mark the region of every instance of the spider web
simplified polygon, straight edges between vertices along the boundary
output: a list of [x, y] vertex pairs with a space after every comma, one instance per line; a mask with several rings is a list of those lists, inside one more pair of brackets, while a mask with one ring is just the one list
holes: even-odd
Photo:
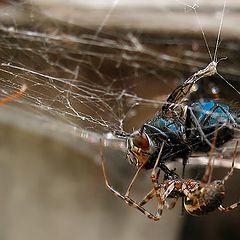
[[[200, 6], [198, 12], [201, 13], [201, 3], [194, 1], [168, 1], [156, 1], [156, 5], [150, 6], [145, 1], [133, 2], [132, 7], [126, 8], [126, 1], [112, 1], [109, 6], [107, 1], [98, 2], [90, 11], [86, 5], [71, 5], [69, 9], [59, 1], [53, 5], [45, 7], [43, 0], [40, 6], [38, 1], [5, 1], [2, 8], [0, 29], [1, 61], [0, 72], [1, 98], [13, 94], [26, 84], [27, 89], [23, 97], [1, 107], [0, 119], [25, 128], [64, 139], [72, 145], [80, 146], [75, 140], [91, 143], [98, 143], [101, 137], [108, 139], [108, 145], [124, 147], [124, 143], [114, 137], [114, 132], [119, 131], [131, 132], [133, 128], [138, 128], [158, 111], [169, 93], [190, 75], [208, 64], [209, 56], [192, 8]], [[235, 51], [239, 49], [237, 42], [230, 39], [222, 43], [220, 47], [222, 56], [227, 56], [232, 61], [226, 61], [219, 67], [219, 71], [237, 88], [237, 79], [240, 74], [238, 69]], [[132, 19], [133, 25], [124, 20], [124, 16], [131, 16], [134, 7], [136, 15], [143, 14], [148, 18], [148, 11], [152, 13], [156, 6], [158, 11], [154, 16], [159, 16], [159, 12], [169, 20], [169, 24], [163, 24], [159, 31], [159, 25], [154, 24], [138, 24]], [[178, 19], [181, 15], [184, 24], [186, 16], [196, 20], [192, 27], [199, 30], [195, 33], [183, 24], [182, 30], [173, 26], [173, 19]], [[208, 42], [210, 49], [214, 50], [217, 27], [219, 23], [219, 17], [214, 24], [208, 22], [203, 28], [207, 34], [213, 27], [215, 32]], [[218, 85], [214, 82], [204, 86], [204, 94], [212, 94], [213, 89], [217, 89], [225, 98], [233, 95], [225, 96]], [[212, 10], [204, 1], [202, 6], [203, 12]], [[119, 12], [124, 15], [119, 21]], [[184, 36], [176, 33], [183, 31]], [[233, 94], [239, 97], [237, 93], [232, 90]], [[75, 19], [76, 14], [81, 17]]]

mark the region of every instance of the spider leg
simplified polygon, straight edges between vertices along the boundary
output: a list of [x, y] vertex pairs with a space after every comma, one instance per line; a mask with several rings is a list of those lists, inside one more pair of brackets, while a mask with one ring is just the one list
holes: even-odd
[[27, 87], [25, 84], [23, 84], [21, 89], [13, 94], [9, 96], [7, 96], [4, 98], [0, 100], [0, 105], [3, 105], [7, 103], [8, 102], [10, 102], [17, 98], [21, 97], [24, 93], [26, 91]]
[[[173, 206], [167, 206], [169, 205], [165, 202], [168, 197], [174, 189], [176, 184], [176, 181], [173, 180], [171, 184], [165, 189], [163, 185], [164, 183], [159, 185], [158, 180], [160, 171], [156, 172], [156, 169], [160, 160], [161, 155], [163, 147], [164, 147], [164, 142], [163, 142], [160, 149], [157, 160], [156, 161], [153, 169], [152, 170], [151, 177], [154, 189], [151, 191], [146, 195], [146, 196], [140, 203], [141, 206], [145, 204], [151, 199], [155, 196], [156, 196], [160, 206], [166, 205], [168, 209], [174, 208], [174, 207], [176, 204], [178, 197], [176, 200], [175, 204], [171, 205]], [[168, 183], [169, 183], [169, 181], [165, 181]], [[155, 190], [155, 192], [153, 191], [154, 190]]]
[[188, 185], [187, 183], [183, 183], [182, 186], [182, 191], [185, 196], [186, 197], [190, 199], [193, 199], [197, 197], [196, 194], [196, 190], [198, 189], [191, 189], [191, 191], [189, 190]]
[[162, 151], [164, 146], [164, 141], [161, 145], [161, 147], [159, 151], [159, 153], [154, 166], [151, 173], [151, 178], [153, 185], [154, 189], [157, 190], [158, 190], [159, 186], [158, 180], [159, 176], [160, 171], [156, 172], [156, 169], [159, 163]]
[[[163, 201], [165, 201], [171, 193], [175, 188], [176, 184], [176, 181], [175, 180], [171, 180], [169, 185], [166, 190], [164, 187], [160, 187], [157, 192], [156, 197], [158, 197]], [[163, 189], [164, 191], [162, 194]]]
[[235, 161], [237, 152], [238, 142], [238, 140], [235, 145], [235, 150], [234, 151], [232, 165], [229, 171], [225, 177], [223, 179], [223, 183], [228, 180], [229, 177], [233, 174]]
[[140, 203], [139, 201], [139, 205], [142, 206], [149, 202], [156, 194], [156, 192], [153, 188], [143, 199]]
[[102, 169], [104, 177], [106, 188], [110, 191], [116, 196], [121, 199], [127, 204], [130, 206], [135, 208], [141, 212], [145, 215], [150, 219], [156, 221], [160, 220], [162, 214], [162, 210], [163, 206], [158, 206], [157, 212], [156, 215], [155, 215], [151, 213], [141, 206], [135, 201], [131, 198], [123, 195], [117, 191], [109, 184], [106, 173], [104, 162], [103, 152], [102, 145], [102, 141], [100, 138], [100, 153]]
[[210, 142], [207, 138], [202, 129], [201, 126], [193, 112], [191, 108], [188, 108], [188, 112], [189, 111], [192, 118], [193, 118], [193, 122], [195, 125], [195, 126], [200, 133], [201, 137], [201, 140], [204, 140], [211, 148], [211, 144]]
[[206, 183], [210, 183], [211, 181], [213, 171], [214, 159], [214, 154], [216, 147], [217, 135], [217, 131], [214, 132], [214, 137], [213, 142], [211, 146], [210, 154], [208, 162], [208, 165], [207, 165], [203, 176], [201, 182], [205, 184]]
[[177, 198], [176, 201], [174, 204], [170, 205], [167, 203], [166, 204], [166, 200], [173, 190], [174, 190], [175, 186], [175, 182], [176, 181], [172, 180], [170, 185], [169, 185], [166, 190], [163, 184], [162, 184], [158, 186], [158, 189], [152, 189], [144, 198], [139, 204], [141, 207], [147, 203], [154, 197], [156, 196], [157, 200], [158, 200], [158, 204], [156, 216], [160, 217], [162, 214], [164, 206], [165, 206], [169, 209], [172, 209], [175, 205], [177, 201]]
[[[228, 173], [224, 178], [223, 181], [223, 183], [228, 180], [228, 179], [232, 174], [234, 170], [234, 164], [236, 156], [237, 149], [238, 145], [238, 140], [235, 145], [234, 155], [233, 158], [232, 165], [229, 172]], [[227, 207], [225, 207], [221, 205], [217, 208], [222, 212], [225, 213], [230, 211], [233, 210], [239, 206], [240, 206], [240, 202], [237, 202]]]
[[239, 206], [240, 206], [240, 202], [237, 202], [227, 207], [225, 207], [221, 205], [218, 207], [219, 211], [220, 211], [224, 213], [228, 212], [232, 210], [233, 210]]
[[228, 116], [232, 123], [235, 128], [235, 126], [237, 127], [238, 125], [231, 113], [227, 111], [221, 106], [217, 104], [215, 104], [217, 105], [213, 107], [205, 119], [204, 122], [207, 122], [211, 116], [215, 111], [215, 110], [219, 108], [224, 113]]
[[141, 169], [143, 168], [144, 164], [142, 164], [137, 170], [129, 185], [125, 194], [126, 198], [127, 197], [130, 195], [130, 191], [133, 185], [133, 184], [135, 181]]
[[[160, 190], [165, 189], [159, 185], [158, 180], [159, 176], [159, 172], [160, 171], [156, 172], [156, 169], [159, 163], [162, 151], [164, 146], [164, 141], [161, 145], [161, 147], [157, 158], [154, 166], [152, 170], [151, 177], [151, 178], [153, 185], [153, 189], [155, 190], [155, 194], [158, 201], [160, 205], [163, 205], [164, 202], [166, 198], [167, 197], [161, 196], [162, 191]], [[166, 193], [168, 190], [168, 189], [164, 192]]]
[[170, 210], [174, 208], [175, 207], [177, 202], [179, 198], [180, 197], [176, 197], [170, 202], [172, 203], [169, 203], [165, 202], [165, 204], [166, 208]]
[[[234, 170], [234, 164], [236, 156], [237, 146], [238, 146], [238, 142], [237, 140], [235, 147], [233, 159], [231, 168], [230, 169], [230, 170], [226, 176], [224, 177], [223, 182], [227, 181], [228, 179], [232, 174]], [[221, 205], [217, 208], [222, 212], [225, 213], [230, 211], [233, 210], [239, 206], [240, 206], [240, 202], [237, 202], [227, 207], [225, 207]]]
[[[147, 203], [155, 196], [156, 196], [156, 192], [153, 188], [144, 198], [139, 204], [140, 207], [141, 205], [141, 207]], [[158, 201], [157, 210], [155, 216], [159, 218], [161, 217], [163, 210], [163, 209], [165, 205], [165, 201]]]
[[160, 205], [164, 205], [166, 200], [171, 193], [175, 188], [176, 186], [176, 181], [174, 180], [170, 180], [172, 181], [165, 181], [170, 184], [167, 187], [167, 189], [164, 185], [164, 183], [163, 182], [160, 186], [159, 184], [157, 189], [152, 189], [144, 198], [139, 204], [141, 206], [142, 206], [149, 202], [152, 198], [156, 196], [158, 200]]
[[[188, 161], [188, 157], [184, 157], [182, 160], [182, 167], [183, 165], [182, 172], [182, 179], [184, 179], [185, 175], [185, 173], [186, 165]], [[181, 208], [181, 213], [183, 217], [184, 213], [184, 197], [181, 198], [181, 203], [182, 207]], [[176, 201], [173, 207], [171, 208], [175, 207], [177, 201]], [[178, 198], [177, 199], [178, 201]]]
[[182, 166], [183, 164], [182, 173], [182, 177], [184, 180], [185, 175], [185, 171], [186, 165], [188, 161], [188, 155], [186, 158], [185, 156], [182, 160]]

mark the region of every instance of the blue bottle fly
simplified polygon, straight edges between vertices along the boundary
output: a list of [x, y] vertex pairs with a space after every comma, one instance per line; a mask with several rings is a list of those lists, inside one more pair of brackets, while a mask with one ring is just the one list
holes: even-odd
[[216, 136], [216, 147], [220, 147], [226, 142], [234, 138], [234, 128], [239, 127], [240, 123], [239, 113], [227, 104], [214, 99], [191, 101], [187, 99], [192, 90], [193, 85], [202, 78], [216, 74], [216, 62], [211, 62], [206, 68], [199, 71], [193, 75], [171, 93], [166, 102], [162, 107], [161, 111], [152, 119], [143, 125], [140, 130], [134, 132], [128, 137], [127, 142], [128, 151], [127, 155], [130, 162], [138, 167], [148, 169], [153, 168], [159, 153], [160, 149], [162, 149], [159, 166], [166, 174], [174, 174], [174, 172], [169, 170], [165, 164], [168, 161], [173, 161], [177, 158], [182, 158], [184, 167], [188, 158], [192, 151], [207, 152], [210, 150], [212, 141]]

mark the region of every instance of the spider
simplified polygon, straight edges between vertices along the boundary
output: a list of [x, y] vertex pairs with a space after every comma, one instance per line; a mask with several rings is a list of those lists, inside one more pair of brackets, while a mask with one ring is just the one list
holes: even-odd
[[[100, 154], [104, 178], [106, 187], [116, 196], [123, 200], [128, 205], [137, 209], [150, 219], [156, 221], [160, 220], [165, 206], [168, 210], [174, 208], [179, 197], [183, 197], [184, 209], [190, 214], [194, 216], [199, 216], [204, 215], [217, 209], [224, 213], [232, 210], [236, 208], [240, 205], [240, 201], [226, 207], [225, 208], [222, 204], [225, 194], [225, 183], [233, 173], [234, 169], [234, 163], [235, 161], [238, 142], [236, 144], [231, 167], [226, 176], [221, 180], [217, 180], [211, 181], [213, 169], [213, 154], [215, 146], [212, 146], [210, 157], [201, 181], [192, 179], [184, 179], [179, 177], [178, 175], [166, 174], [162, 183], [158, 183], [159, 171], [156, 170], [161, 155], [162, 145], [156, 162], [152, 170], [151, 177], [153, 185], [153, 189], [145, 196], [141, 202], [137, 202], [130, 197], [130, 189], [139, 171], [139, 169], [135, 175], [128, 188], [125, 195], [121, 194], [110, 185], [107, 178], [104, 162], [102, 141], [100, 141]], [[148, 211], [143, 206], [155, 197], [158, 202], [157, 210], [155, 214]], [[170, 204], [165, 200], [172, 198], [173, 200]]]

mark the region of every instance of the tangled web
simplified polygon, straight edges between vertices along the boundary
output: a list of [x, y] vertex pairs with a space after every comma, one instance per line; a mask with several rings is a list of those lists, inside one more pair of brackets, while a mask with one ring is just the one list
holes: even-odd
[[[117, 131], [131, 132], [133, 128], [139, 128], [143, 122], [151, 118], [164, 102], [171, 90], [197, 70], [206, 66], [210, 60], [200, 31], [195, 35], [189, 35], [183, 36], [175, 34], [157, 33], [125, 27], [92, 26], [84, 27], [66, 21], [54, 19], [46, 15], [38, 6], [25, 2], [18, 2], [6, 1], [3, 5], [4, 12], [0, 27], [1, 62], [0, 69], [1, 98], [12, 94], [20, 89], [26, 83], [27, 89], [24, 95], [13, 103], [3, 106], [0, 115], [1, 121], [6, 121], [48, 134], [50, 129], [55, 133], [61, 133], [84, 138], [89, 142], [97, 142], [102, 135], [110, 139], [109, 144], [114, 144], [113, 133]], [[240, 74], [235, 61], [236, 57], [234, 53], [238, 48], [236, 41], [226, 41], [221, 44], [221, 56], [228, 56], [232, 60], [221, 65], [219, 71], [233, 81], [233, 85], [237, 85], [236, 80]], [[212, 94], [212, 88], [216, 89], [216, 81], [203, 85], [205, 94]], [[211, 51], [215, 46], [215, 36], [208, 41]], [[189, 14], [196, 18], [193, 13], [185, 12], [180, 2], [181, 14]], [[172, 10], [172, 16], [176, 15], [174, 8]]]

